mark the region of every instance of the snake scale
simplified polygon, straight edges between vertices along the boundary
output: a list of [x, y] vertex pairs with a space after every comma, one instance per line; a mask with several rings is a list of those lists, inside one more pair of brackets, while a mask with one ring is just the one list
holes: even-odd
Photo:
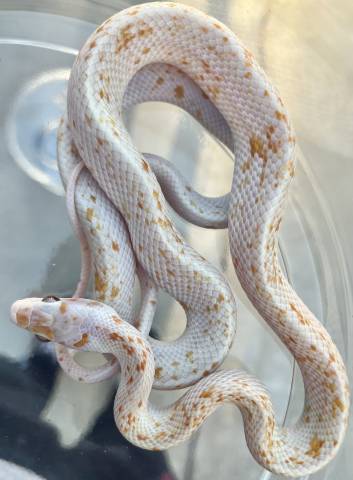
[[[215, 409], [226, 402], [234, 403], [242, 413], [247, 444], [254, 458], [265, 468], [275, 473], [296, 477], [318, 471], [334, 457], [344, 437], [348, 418], [349, 390], [345, 367], [338, 351], [327, 332], [290, 286], [281, 271], [277, 251], [277, 237], [287, 193], [295, 168], [295, 138], [282, 101], [253, 56], [227, 27], [202, 12], [181, 4], [153, 2], [128, 8], [104, 22], [87, 41], [75, 61], [69, 80], [67, 114], [60, 127], [58, 146], [60, 170], [68, 195], [71, 214], [82, 242], [83, 265], [93, 264], [95, 280], [95, 300], [80, 298], [23, 299], [13, 303], [10, 316], [19, 326], [58, 343], [58, 356], [64, 368], [79, 380], [96, 381], [114, 374], [120, 365], [121, 377], [114, 405], [115, 422], [127, 440], [143, 448], [161, 450], [187, 439]], [[198, 225], [215, 228], [228, 227], [230, 250], [235, 270], [242, 287], [257, 310], [294, 356], [301, 370], [305, 389], [305, 402], [302, 415], [294, 425], [282, 428], [276, 422], [271, 401], [265, 388], [254, 376], [242, 371], [216, 371], [230, 348], [235, 332], [236, 302], [225, 278], [186, 243], [169, 218], [167, 202], [183, 217]], [[142, 154], [137, 151], [124, 125], [123, 111], [133, 105], [148, 100], [167, 101], [184, 109], [235, 153], [234, 175], [230, 194], [219, 198], [206, 198], [194, 191], [172, 165], [155, 156]], [[163, 289], [181, 304], [187, 318], [187, 327], [183, 335], [171, 344], [147, 337], [154, 314], [157, 288]], [[75, 364], [70, 349], [102, 352], [109, 362], [95, 372], [86, 372]], [[192, 385], [182, 397], [168, 407], [158, 408], [148, 401], [151, 388], [178, 388]], [[136, 270], [141, 281], [142, 299], [139, 315], [133, 318], [131, 297]], [[87, 271], [82, 277], [78, 293], [83, 293], [87, 280]]]

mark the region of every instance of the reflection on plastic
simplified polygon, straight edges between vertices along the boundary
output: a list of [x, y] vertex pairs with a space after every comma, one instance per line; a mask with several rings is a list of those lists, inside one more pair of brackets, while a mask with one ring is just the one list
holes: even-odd
[[9, 151], [16, 162], [29, 176], [40, 183], [52, 192], [59, 195], [63, 195], [63, 191], [56, 161], [56, 134], [60, 119], [64, 111], [66, 100], [67, 83], [70, 71], [65, 69], [46, 72], [31, 80], [18, 94], [13, 103], [8, 119], [6, 131]]

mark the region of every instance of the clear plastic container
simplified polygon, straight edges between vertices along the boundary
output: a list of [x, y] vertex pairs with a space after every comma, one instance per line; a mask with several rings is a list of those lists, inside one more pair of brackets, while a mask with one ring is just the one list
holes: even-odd
[[[129, 4], [121, 1], [2, 1], [0, 5], [0, 136], [1, 171], [0, 178], [0, 292], [1, 333], [0, 340], [0, 458], [11, 463], [0, 462], [0, 478], [26, 478], [22, 468], [18, 477], [11, 477], [15, 463], [45, 478], [92, 479], [129, 478], [195, 480], [228, 479], [265, 480], [276, 477], [260, 468], [253, 460], [246, 446], [240, 413], [232, 406], [223, 407], [213, 414], [191, 440], [162, 454], [145, 452], [128, 445], [116, 430], [112, 417], [111, 402], [115, 387], [114, 381], [95, 385], [76, 384], [56, 367], [50, 346], [41, 344], [9, 322], [9, 306], [16, 298], [53, 293], [61, 296], [70, 295], [79, 276], [79, 249], [68, 220], [56, 166], [55, 139], [58, 120], [64, 107], [67, 78], [76, 53], [93, 29], [106, 18]], [[279, 89], [292, 118], [298, 140], [298, 166], [280, 235], [280, 245], [284, 268], [294, 287], [327, 328], [342, 353], [352, 381], [352, 326], [353, 234], [352, 209], [353, 96], [350, 40], [353, 11], [351, 1], [319, 3], [315, 1], [281, 2], [266, 0], [187, 2], [209, 13], [229, 25], [254, 54]], [[272, 396], [279, 421], [290, 422], [300, 414], [303, 398], [302, 382], [290, 355], [250, 306], [235, 277], [230, 260], [226, 231], [202, 233], [199, 228], [191, 227], [176, 219], [178, 226], [191, 244], [228, 276], [238, 300], [239, 308], [237, 337], [225, 364], [225, 368], [243, 368], [257, 375], [267, 386]], [[141, 151], [154, 152], [174, 161], [200, 191], [214, 196], [229, 190], [233, 159], [185, 113], [170, 105], [144, 104], [127, 115], [129, 129]], [[174, 339], [182, 332], [185, 322], [182, 309], [166, 295], [161, 294], [154, 331], [162, 339]], [[353, 433], [351, 427], [337, 459], [311, 478], [345, 480], [352, 478], [353, 462], [349, 453], [353, 446]], [[164, 404], [182, 393], [153, 392], [153, 400]], [[87, 354], [81, 361], [88, 364], [101, 360]]]

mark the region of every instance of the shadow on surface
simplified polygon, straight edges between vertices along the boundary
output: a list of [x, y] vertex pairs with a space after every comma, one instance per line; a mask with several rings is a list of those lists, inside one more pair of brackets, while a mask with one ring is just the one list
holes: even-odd
[[85, 438], [73, 448], [64, 448], [60, 444], [56, 430], [40, 418], [40, 414], [45, 406], [54, 384], [57, 366], [52, 357], [39, 346], [35, 348], [32, 356], [25, 362], [17, 363], [2, 357], [0, 364], [0, 382], [2, 386], [2, 393], [0, 401], [0, 455], [3, 459], [24, 467], [50, 480], [62, 479], [73, 480], [80, 478], [87, 480], [96, 479], [106, 480], [116, 478], [127, 480], [141, 479], [150, 480], [172, 480], [173, 476], [168, 472], [168, 468], [163, 454], [140, 449], [128, 443], [117, 430], [113, 416], [113, 395], [110, 401]]

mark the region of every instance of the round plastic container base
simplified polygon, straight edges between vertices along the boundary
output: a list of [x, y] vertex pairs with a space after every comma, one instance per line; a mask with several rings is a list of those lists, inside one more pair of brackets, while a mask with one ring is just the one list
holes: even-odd
[[[115, 382], [92, 385], [76, 384], [56, 367], [51, 346], [40, 344], [8, 321], [10, 305], [16, 298], [54, 293], [60, 296], [70, 295], [79, 276], [79, 250], [66, 214], [62, 188], [56, 165], [56, 129], [65, 105], [67, 78], [77, 51], [95, 27], [85, 19], [99, 22], [120, 8], [119, 1], [100, 7], [99, 2], [79, 2], [72, 7], [66, 2], [56, 8], [49, 2], [17, 2], [0, 7], [0, 55], [2, 70], [0, 89], [2, 100], [0, 104], [2, 173], [0, 177], [0, 217], [3, 227], [0, 236], [0, 273], [2, 333], [0, 340], [2, 398], [0, 402], [0, 415], [5, 419], [0, 428], [0, 456], [47, 478], [84, 478], [104, 480], [116, 475], [122, 478], [205, 480], [236, 478], [250, 480], [276, 478], [254, 463], [245, 442], [241, 416], [233, 406], [219, 408], [191, 440], [162, 454], [144, 452], [129, 446], [116, 431], [111, 411]], [[339, 144], [327, 139], [327, 118], [322, 123], [322, 138], [317, 123], [310, 129], [304, 119], [317, 107], [328, 86], [324, 79], [318, 86], [319, 93], [303, 89], [303, 79], [298, 79], [295, 62], [288, 53], [293, 47], [292, 35], [301, 33], [300, 21], [284, 20], [285, 7], [264, 2], [236, 2], [234, 7], [225, 2], [210, 2], [209, 12], [227, 23], [253, 51], [278, 86], [293, 117], [298, 136], [298, 165], [280, 234], [280, 251], [284, 270], [297, 291], [331, 333], [349, 367], [352, 349], [351, 304], [352, 261], [349, 249], [353, 239], [352, 227], [347, 226], [351, 208], [349, 179], [353, 172], [352, 164], [344, 161], [352, 150], [352, 135]], [[224, 368], [242, 368], [257, 375], [269, 389], [279, 421], [292, 423], [301, 412], [303, 397], [302, 381], [290, 355], [251, 307], [235, 277], [230, 258], [226, 231], [202, 231], [181, 221], [175, 216], [176, 224], [189, 243], [227, 276], [238, 299], [238, 328], [233, 347], [224, 364]], [[234, 159], [185, 112], [169, 105], [149, 102], [128, 112], [126, 121], [131, 134], [141, 151], [156, 153], [173, 161], [199, 191], [212, 195], [229, 191]], [[155, 335], [166, 340], [176, 338], [185, 328], [182, 308], [162, 292], [153, 329]], [[353, 445], [350, 431], [347, 440], [336, 460], [312, 478], [347, 480], [353, 467], [348, 448]], [[304, 66], [322, 50], [319, 41], [309, 47], [303, 39], [302, 52], [295, 50], [296, 61], [301, 55]], [[152, 400], [163, 405], [180, 396], [182, 392], [153, 392]], [[334, 168], [329, 158], [333, 153], [342, 160], [347, 170]], [[303, 14], [300, 5], [286, 7], [301, 18], [312, 7], [309, 1]], [[101, 361], [96, 355], [85, 355], [80, 361], [91, 363]], [[281, 49], [273, 41], [274, 31], [283, 41]], [[327, 72], [318, 61], [316, 75]], [[208, 4], [200, 2], [193, 5], [205, 10]], [[326, 16], [320, 12], [317, 21], [325, 22]], [[279, 53], [280, 59], [287, 58], [286, 64], [270, 53]], [[351, 90], [346, 102], [353, 102]], [[305, 94], [297, 96], [299, 86]], [[328, 113], [334, 119], [333, 106]], [[11, 12], [1, 8], [17, 8]], [[22, 11], [32, 8], [39, 11]]]

